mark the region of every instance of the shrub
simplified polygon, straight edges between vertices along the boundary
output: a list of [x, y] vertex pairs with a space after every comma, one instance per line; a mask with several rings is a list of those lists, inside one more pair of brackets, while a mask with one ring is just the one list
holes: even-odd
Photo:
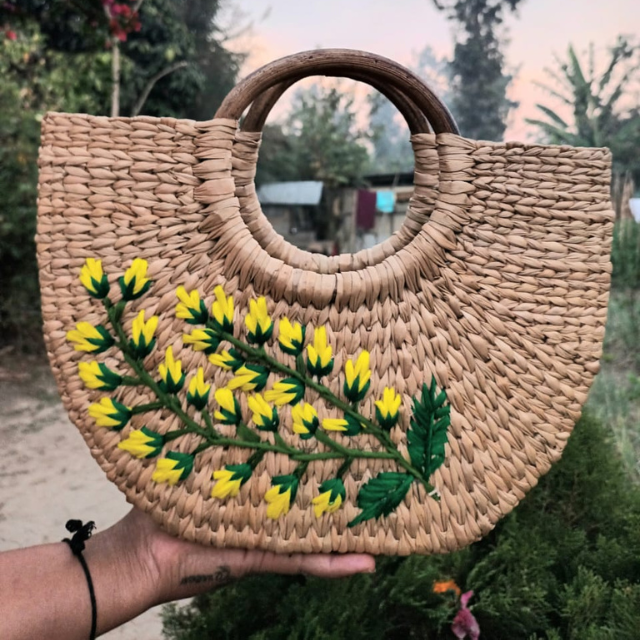
[[472, 609], [486, 639], [635, 639], [640, 625], [640, 491], [628, 482], [605, 430], [596, 420], [585, 416], [578, 424], [562, 459], [517, 508], [488, 537], [466, 549], [446, 556], [379, 559], [376, 574], [331, 581], [303, 577], [253, 576], [219, 591], [196, 598], [187, 606], [168, 605], [164, 611], [165, 636], [171, 640], [236, 639], [240, 640], [441, 639], [453, 637], [449, 627], [456, 611], [450, 598], [432, 593], [434, 581], [452, 578], [464, 589], [473, 589]]

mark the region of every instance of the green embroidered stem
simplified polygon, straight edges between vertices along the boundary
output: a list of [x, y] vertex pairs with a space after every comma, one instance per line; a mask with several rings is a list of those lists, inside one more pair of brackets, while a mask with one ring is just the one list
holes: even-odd
[[141, 386], [145, 384], [139, 378], [128, 376], [123, 376], [120, 384], [124, 386]]
[[[358, 412], [348, 403], [343, 401], [332, 393], [328, 388], [310, 378], [306, 374], [290, 368], [267, 354], [263, 348], [257, 349], [250, 346], [227, 332], [218, 332], [219, 336], [254, 359], [264, 363], [273, 369], [289, 377], [296, 378], [307, 387], [313, 389], [323, 398], [365, 426], [370, 434], [374, 435], [401, 467], [407, 471], [422, 483], [429, 492], [433, 488], [423, 474], [404, 458], [390, 438], [388, 434]], [[212, 323], [207, 323], [209, 328], [216, 330]]]
[[306, 364], [305, 366], [304, 358], [302, 354], [300, 354], [296, 356], [296, 369], [299, 374], [303, 376], [307, 375], [306, 374]]
[[161, 402], [153, 402], [151, 403], [143, 404], [131, 407], [131, 412], [133, 415], [142, 413], [159, 409], [165, 408], [165, 405]]
[[167, 442], [190, 433], [203, 437], [204, 442], [196, 448], [192, 456], [212, 446], [231, 446], [254, 449], [254, 456], [269, 451], [284, 454], [301, 463], [295, 473], [303, 474], [309, 463], [318, 460], [345, 459], [340, 469], [341, 474], [345, 473], [355, 458], [393, 459], [431, 491], [432, 487], [424, 477], [402, 456], [386, 433], [356, 411], [350, 405], [334, 395], [327, 387], [307, 377], [302, 356], [296, 358], [297, 370], [293, 370], [267, 354], [263, 348], [254, 348], [225, 332], [219, 333], [220, 337], [233, 345], [252, 358], [269, 365], [272, 369], [299, 380], [307, 387], [314, 389], [320, 396], [357, 420], [384, 445], [386, 452], [370, 452], [344, 447], [318, 430], [315, 437], [332, 451], [308, 454], [287, 445], [277, 432], [275, 446], [267, 442], [222, 437], [216, 432], [210, 414], [206, 411], [202, 412], [205, 429], [189, 417], [176, 397], [165, 393], [143, 366], [142, 362], [132, 354], [127, 337], [120, 322], [124, 306], [121, 302], [114, 306], [106, 297], [103, 302], [111, 324], [118, 338], [116, 345], [122, 352], [124, 359], [138, 377], [126, 377], [129, 382], [148, 387], [158, 397], [158, 402], [132, 407], [133, 414], [168, 407], [188, 428], [171, 432], [164, 436]]

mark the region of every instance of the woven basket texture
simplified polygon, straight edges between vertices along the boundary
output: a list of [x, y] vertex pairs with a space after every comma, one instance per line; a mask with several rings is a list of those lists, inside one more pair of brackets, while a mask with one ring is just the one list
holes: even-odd
[[[412, 137], [416, 160], [415, 191], [403, 229], [377, 247], [352, 255], [329, 257], [306, 253], [278, 237], [260, 209], [253, 184], [260, 134], [239, 132], [236, 120], [217, 119], [202, 122], [150, 117], [114, 118], [48, 113], [42, 124], [37, 238], [46, 347], [65, 407], [101, 467], [132, 503], [147, 512], [170, 533], [208, 545], [264, 549], [280, 552], [364, 552], [395, 555], [442, 553], [459, 549], [489, 533], [561, 455], [599, 366], [609, 292], [612, 221], [609, 187], [611, 158], [608, 149], [477, 142], [451, 134], [419, 134]], [[97, 427], [87, 409], [105, 393], [87, 389], [78, 376], [78, 363], [88, 356], [75, 350], [65, 335], [80, 321], [106, 325], [103, 306], [89, 296], [77, 277], [87, 258], [99, 258], [112, 286], [136, 257], [147, 260], [153, 285], [145, 296], [129, 304], [123, 320], [126, 332], [140, 309], [159, 316], [156, 347], [144, 364], [155, 372], [169, 344], [187, 372], [201, 365], [214, 388], [225, 386], [230, 376], [183, 343], [184, 322], [175, 315], [176, 288], [197, 289], [210, 308], [216, 284], [235, 297], [237, 335], [246, 336], [242, 315], [253, 298], [265, 296], [273, 320], [286, 316], [307, 326], [307, 344], [315, 327], [325, 326], [338, 372], [364, 348], [371, 353], [371, 389], [360, 409], [364, 416], [374, 416], [374, 401], [390, 386], [403, 395], [401, 418], [389, 435], [405, 455], [412, 397], [433, 377], [446, 392], [452, 410], [444, 463], [430, 478], [441, 499], [429, 497], [424, 487], [414, 482], [405, 499], [391, 515], [348, 528], [346, 524], [360, 512], [354, 499], [363, 483], [380, 470], [397, 471], [393, 460], [356, 460], [345, 476], [346, 501], [335, 513], [316, 518], [310, 504], [323, 481], [334, 476], [341, 461], [323, 460], [310, 465], [288, 514], [277, 520], [267, 519], [264, 498], [274, 476], [291, 473], [295, 465], [286, 455], [268, 452], [238, 496], [225, 502], [211, 498], [213, 470], [248, 459], [246, 449], [213, 447], [197, 455], [193, 474], [173, 487], [151, 481], [155, 460], [138, 460], [116, 446], [131, 430], [146, 425], [164, 434], [177, 427], [177, 419], [163, 410], [135, 416], [121, 433]], [[123, 386], [111, 395], [128, 406], [155, 400], [148, 391]], [[332, 435], [338, 442], [376, 451], [380, 442], [364, 432], [356, 437]], [[290, 407], [281, 410], [282, 438], [298, 447], [301, 439], [291, 431]], [[306, 394], [322, 418], [340, 415], [311, 390]], [[176, 451], [190, 452], [200, 443], [198, 436], [187, 435], [171, 443]], [[127, 370], [119, 351], [112, 347], [102, 357], [113, 369]], [[341, 393], [342, 378], [335, 374], [326, 383], [336, 395]], [[316, 439], [303, 443], [310, 452], [326, 450]], [[249, 414], [246, 394], [241, 395], [242, 410]], [[267, 348], [277, 343], [277, 330]]]

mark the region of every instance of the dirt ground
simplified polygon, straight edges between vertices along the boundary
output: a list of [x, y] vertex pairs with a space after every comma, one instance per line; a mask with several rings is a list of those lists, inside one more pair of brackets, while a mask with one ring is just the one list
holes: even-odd
[[[46, 364], [38, 363], [19, 372], [0, 369], [0, 551], [25, 546], [58, 541], [66, 536], [65, 524], [68, 519], [94, 520], [100, 529], [105, 529], [126, 514], [130, 508], [120, 491], [107, 480], [102, 471], [90, 455], [83, 439], [68, 419], [59, 399], [54, 381]], [[158, 607], [102, 637], [108, 640], [162, 640], [162, 627]]]

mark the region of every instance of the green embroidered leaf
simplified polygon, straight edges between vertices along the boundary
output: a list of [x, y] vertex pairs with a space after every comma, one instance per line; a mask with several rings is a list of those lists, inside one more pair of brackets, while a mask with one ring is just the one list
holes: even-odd
[[388, 515], [397, 508], [404, 498], [408, 491], [414, 478], [408, 474], [396, 472], [382, 472], [361, 487], [357, 497], [357, 504], [363, 511], [347, 525], [351, 527], [370, 519]]
[[432, 377], [431, 386], [423, 385], [421, 401], [413, 397], [413, 414], [410, 422], [411, 426], [407, 434], [408, 450], [412, 464], [428, 477], [444, 462], [445, 448], [448, 437], [447, 431], [450, 424], [450, 407], [447, 403], [446, 394], [444, 390], [437, 393], [436, 379]]
[[242, 422], [237, 425], [237, 433], [240, 438], [248, 442], [259, 442], [261, 439], [259, 435]]

